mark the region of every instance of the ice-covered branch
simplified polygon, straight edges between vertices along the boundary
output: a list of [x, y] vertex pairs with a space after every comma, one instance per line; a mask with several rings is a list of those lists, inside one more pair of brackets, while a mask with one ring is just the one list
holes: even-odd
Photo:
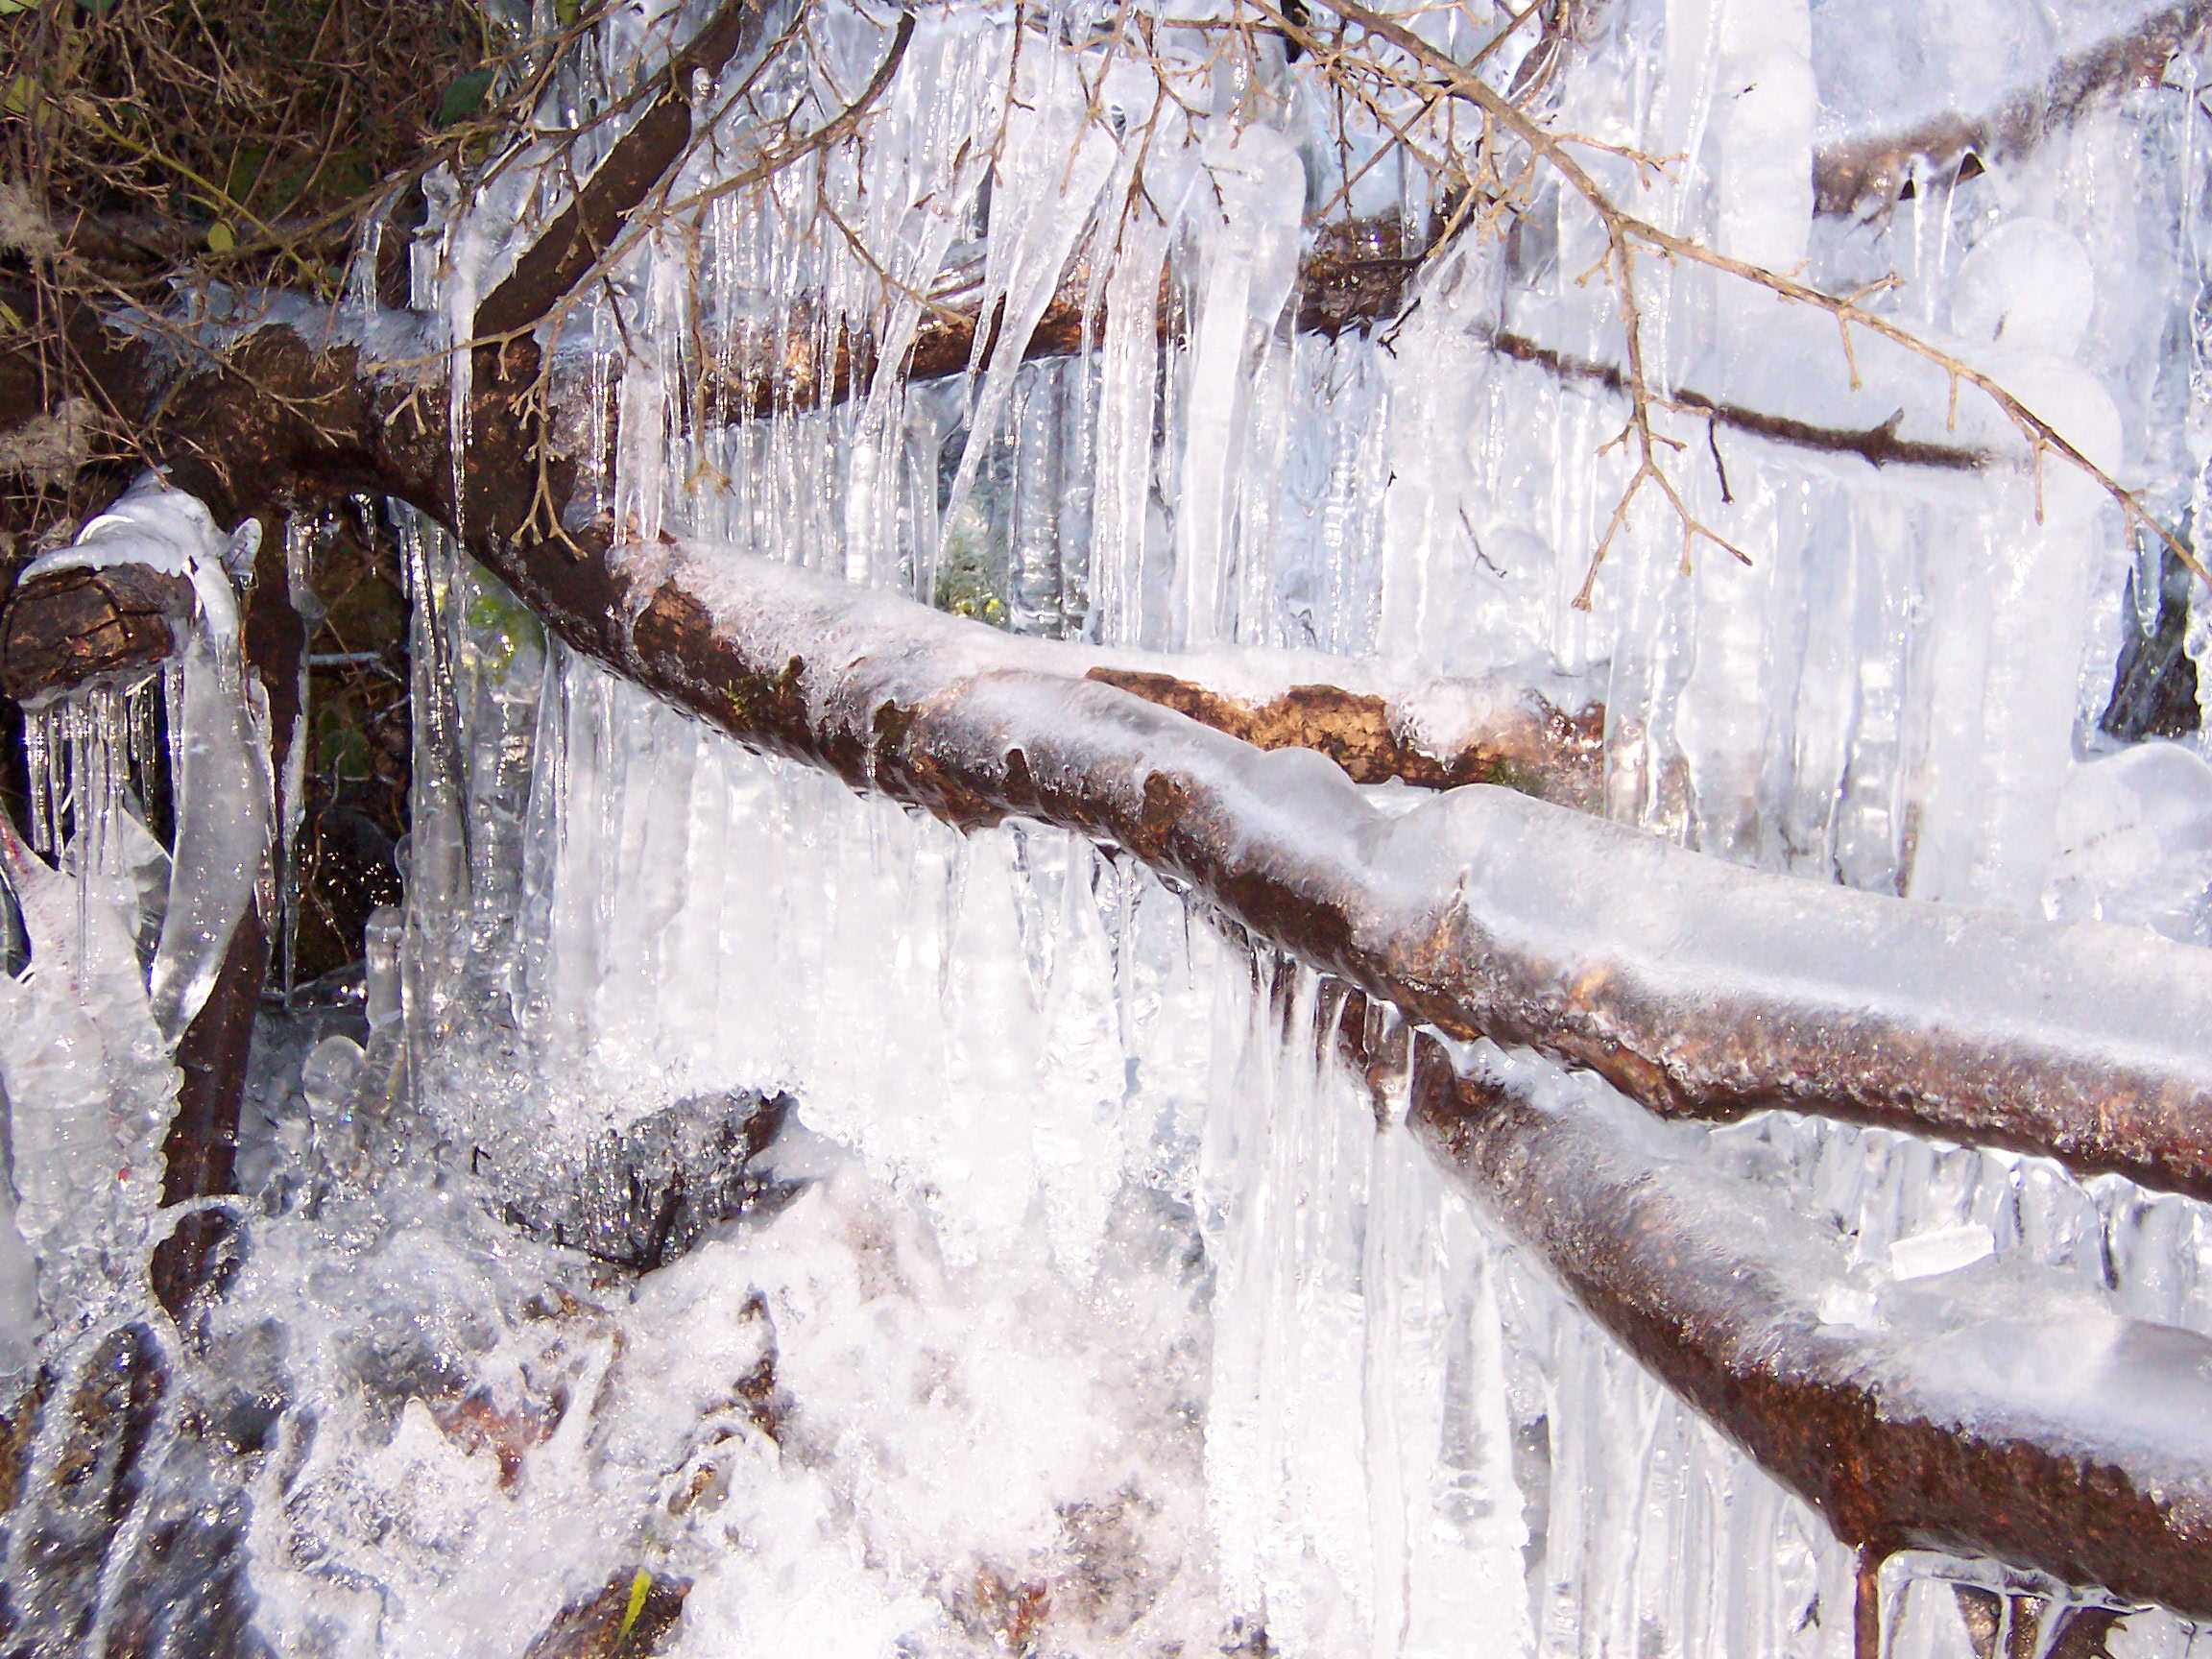
[[1115, 686], [1264, 751], [1297, 748], [1323, 754], [1358, 784], [1403, 783], [1444, 789], [1476, 782], [1495, 784], [1585, 810], [1598, 810], [1602, 801], [1603, 707], [1566, 709], [1536, 691], [1500, 695], [1467, 684], [1427, 687], [1414, 701], [1471, 693], [1479, 699], [1479, 711], [1461, 721], [1455, 743], [1423, 743], [1405, 710], [1386, 694], [1328, 684], [1302, 683], [1271, 695], [1238, 697], [1180, 676], [1150, 669], [1102, 665], [1090, 668], [1087, 677]]
[[1832, 888], [1735, 867], [1588, 816], [1489, 787], [1455, 789], [1397, 817], [1370, 803], [1334, 764], [1297, 749], [1270, 755], [1108, 685], [1050, 672], [1045, 646], [795, 569], [684, 545], [652, 545], [582, 560], [486, 544], [479, 552], [568, 643], [757, 749], [796, 757], [964, 826], [1021, 816], [1054, 823], [1125, 849], [1282, 947], [1454, 1035], [1527, 1045], [1599, 1072], [1654, 1112], [1718, 1120], [1777, 1105], [2052, 1156], [2081, 1171], [2118, 1170], [2152, 1186], [2212, 1197], [2212, 995], [2195, 950], [2131, 929], [2056, 925]]
[[2129, 88], [2158, 84], [2173, 58], [2212, 24], [2212, 0], [2179, 0], [2147, 13], [2129, 27], [2060, 60], [2042, 83], [2017, 92], [1980, 117], [1946, 111], [1902, 132], [1847, 138], [1820, 150], [1815, 160], [1815, 206], [1822, 214], [1854, 215], [1880, 211], [1895, 203], [1917, 164], [1952, 170], [1971, 155], [1992, 160], [2015, 156], [2069, 124], [2092, 104]]
[[[1300, 264], [1293, 325], [1299, 332], [1328, 337], [1386, 322], [1404, 311], [1425, 261], [1426, 247], [1406, 234], [1401, 217], [1346, 221], [1321, 227]], [[768, 344], [733, 360], [709, 388], [712, 405], [741, 418], [836, 403], [866, 391], [882, 365], [872, 338], [841, 327], [829, 338], [811, 310], [788, 318], [769, 332]], [[1858, 457], [1876, 467], [1895, 465], [1949, 471], [1975, 470], [1992, 464], [1991, 454], [1969, 445], [1903, 437], [1893, 426], [1842, 427], [1752, 407], [1692, 388], [1678, 388], [1666, 400], [1677, 412], [1788, 447]], [[1000, 320], [998, 311], [986, 316], [971, 292], [955, 288], [939, 294], [917, 326], [903, 368], [904, 378], [918, 382], [963, 373], [975, 359], [978, 334], [988, 358]], [[1023, 349], [1027, 361], [1072, 355], [1084, 349], [1095, 325], [1096, 282], [1088, 263], [1078, 261], [1055, 289]], [[1507, 327], [1480, 334], [1483, 348], [1555, 376], [1625, 397], [1631, 388], [1622, 366], [1570, 352]], [[1179, 325], [1173, 277], [1164, 274], [1156, 314], [1164, 337]]]
[[[1985, 1556], [2201, 1617], [2212, 1608], [2212, 1342], [2193, 1332], [2118, 1316], [2045, 1273], [1996, 1261], [1929, 1280], [1899, 1280], [1852, 1262], [1848, 1239], [1805, 1212], [1791, 1190], [1713, 1169], [1698, 1154], [1695, 1131], [1650, 1122], [1597, 1079], [1480, 1046], [1459, 1070], [1438, 1042], [1415, 1042], [1412, 1124], [1448, 1170], [1547, 1264], [1584, 1308], [1669, 1385], [1825, 1516], [1840, 1537], [1875, 1558], [1910, 1547]], [[1874, 1651], [1863, 1607], [1859, 1652]]]
[[[1267, 751], [1303, 747], [1326, 755], [1359, 783], [1401, 782], [1429, 789], [1489, 782], [1591, 811], [1599, 808], [1601, 794], [1603, 707], [1503, 680], [1398, 684], [1373, 663], [1256, 652], [1240, 653], [1233, 666], [1218, 658], [1203, 665], [1217, 683], [1194, 678], [1188, 660], [1055, 644], [1028, 655], [1033, 668], [1060, 679], [1088, 676]], [[27, 705], [101, 681], [126, 681], [151, 672], [173, 656], [189, 633], [197, 603], [190, 582], [169, 572], [130, 563], [36, 574], [26, 580], [0, 620], [0, 692]]]
[[481, 336], [505, 336], [526, 329], [544, 319], [581, 281], [616, 240], [654, 186], [682, 159], [692, 140], [695, 83], [703, 77], [709, 83], [739, 51], [758, 43], [770, 10], [757, 0], [726, 0], [665, 69], [667, 86], [612, 149], [562, 212], [550, 222], [476, 311], [475, 332]]

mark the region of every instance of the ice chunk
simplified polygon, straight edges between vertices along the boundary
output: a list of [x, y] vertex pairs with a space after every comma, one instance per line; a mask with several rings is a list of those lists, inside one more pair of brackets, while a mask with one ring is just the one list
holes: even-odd
[[1895, 1239], [1888, 1248], [1888, 1266], [1892, 1279], [1901, 1282], [1951, 1273], [1991, 1255], [1995, 1246], [1989, 1228], [1980, 1223], [1972, 1222], [1951, 1227], [1933, 1229]]
[[2145, 926], [2193, 945], [2212, 943], [2212, 767], [2191, 748], [2153, 741], [2080, 764], [2068, 777], [2057, 806], [2058, 851], [2045, 906], [2059, 920], [2095, 919]]
[[2086, 250], [2063, 225], [2044, 218], [2025, 216], [2009, 219], [1980, 237], [1959, 267], [1953, 291], [1952, 328], [1962, 338], [1978, 344], [1997, 342], [2011, 349], [2043, 351], [2063, 356], [2076, 352], [2096, 307], [2096, 276]]
[[89, 888], [46, 867], [17, 839], [6, 813], [0, 813], [0, 873], [19, 907], [30, 947], [30, 966], [14, 977], [0, 974], [0, 1089], [8, 1103], [14, 1227], [37, 1256], [40, 1299], [48, 1316], [74, 1324], [137, 1293], [147, 1227], [160, 1189], [160, 1140], [175, 1105], [180, 1077], [152, 1014], [131, 931], [132, 909], [121, 893], [104, 884]]

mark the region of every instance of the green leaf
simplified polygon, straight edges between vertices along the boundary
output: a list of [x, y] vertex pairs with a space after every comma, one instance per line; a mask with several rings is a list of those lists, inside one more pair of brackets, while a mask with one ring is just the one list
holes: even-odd
[[205, 237], [208, 250], [219, 254], [231, 252], [236, 247], [236, 235], [228, 222], [219, 220], [209, 226]]
[[28, 113], [36, 98], [36, 89], [31, 76], [19, 73], [9, 82], [4, 98], [0, 100], [9, 113], [19, 115]]
[[10, 16], [35, 10], [38, 0], [0, 0], [0, 17]]
[[439, 127], [450, 126], [475, 113], [483, 105], [493, 80], [493, 72], [487, 67], [462, 73], [447, 88], [440, 104], [435, 119]]
[[[573, 27], [579, 20], [582, 11], [582, 0], [555, 0], [554, 12], [559, 24], [565, 28]], [[29, 0], [0, 0], [0, 10], [10, 4], [26, 4]]]
[[633, 1580], [624, 1616], [617, 1632], [617, 1641], [627, 1637], [637, 1622], [644, 1608], [653, 1581], [653, 1576], [649, 1570], [640, 1569]]

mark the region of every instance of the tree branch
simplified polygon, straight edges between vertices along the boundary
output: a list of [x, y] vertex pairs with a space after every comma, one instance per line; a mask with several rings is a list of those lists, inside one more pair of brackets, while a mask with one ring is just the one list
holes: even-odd
[[1704, 1168], [1692, 1151], [1593, 1088], [1581, 1088], [1538, 1064], [1493, 1053], [1463, 1075], [1432, 1038], [1415, 1042], [1411, 1126], [1450, 1173], [1549, 1266], [1576, 1301], [1668, 1385], [1873, 1559], [1909, 1547], [1990, 1557], [2203, 1618], [2212, 1605], [2212, 1339], [2169, 1326], [2115, 1317], [2082, 1299], [2054, 1307], [2047, 1278], [1886, 1286], [1850, 1270], [1847, 1241], [1802, 1210], [1797, 1194]]
[[613, 147], [575, 195], [480, 305], [472, 328], [478, 337], [506, 337], [541, 323], [580, 282], [616, 238], [653, 186], [681, 160], [691, 141], [693, 81], [703, 76], [710, 80], [742, 49], [758, 42], [769, 8], [760, 0], [726, 0], [666, 69], [668, 86]]
[[[1333, 223], [1320, 228], [1301, 265], [1294, 325], [1298, 331], [1329, 338], [1398, 316], [1427, 257], [1423, 245], [1408, 241], [1395, 218]], [[825, 349], [819, 318], [805, 309], [787, 318], [759, 349], [708, 388], [714, 404], [741, 418], [840, 402], [868, 389], [881, 365], [871, 337], [841, 327]], [[1900, 437], [1889, 425], [1861, 429], [1830, 426], [1769, 413], [1685, 387], [1666, 400], [1675, 409], [1776, 444], [1824, 453], [1857, 456], [1874, 467], [1896, 465], [1955, 471], [1984, 469], [1997, 458], [1985, 450]], [[966, 373], [981, 333], [985, 355], [995, 346], [999, 315], [983, 316], [977, 306], [941, 301], [923, 316], [902, 370], [904, 379], [921, 381]], [[1074, 355], [1088, 344], [1095, 288], [1089, 263], [1079, 260], [1056, 288], [1024, 349], [1025, 361]], [[1567, 380], [1596, 385], [1618, 396], [1629, 395], [1629, 379], [1621, 367], [1563, 351], [1514, 331], [1496, 328], [1473, 336], [1487, 349]], [[1164, 339], [1176, 325], [1170, 281], [1164, 278], [1158, 314]]]
[[136, 565], [64, 570], [33, 582], [20, 604], [12, 604], [0, 619], [0, 693], [26, 705], [108, 676], [135, 676], [160, 664], [178, 649], [196, 602], [189, 580]]
[[[1855, 456], [1877, 469], [1894, 464], [1946, 471], [1978, 470], [1991, 466], [1998, 458], [1986, 450], [1900, 437], [1894, 421], [1861, 429], [1825, 426], [1720, 400], [1693, 389], [1678, 389], [1662, 401], [1682, 413], [1703, 416], [1719, 425], [1781, 445], [1825, 453]], [[1629, 396], [1628, 377], [1620, 367], [1562, 351], [1520, 334], [1502, 330], [1486, 335], [1486, 344], [1500, 354], [1545, 370], [1562, 379], [1596, 384], [1618, 396]]]
[[1440, 790], [1478, 782], [1502, 786], [1590, 812], [1601, 808], [1604, 709], [1595, 705], [1570, 714], [1534, 692], [1506, 704], [1454, 754], [1433, 757], [1413, 738], [1405, 716], [1384, 697], [1324, 684], [1298, 685], [1265, 701], [1234, 698], [1189, 680], [1156, 671], [1096, 665], [1086, 675], [1266, 752], [1294, 748], [1315, 751], [1337, 764], [1357, 784], [1371, 785], [1393, 781]]
[[1127, 850], [1284, 948], [1455, 1036], [1524, 1044], [1598, 1071], [1654, 1112], [1724, 1121], [1774, 1105], [2051, 1156], [2084, 1173], [2114, 1169], [2151, 1186], [2212, 1198], [2212, 994], [2191, 950], [2132, 930], [2039, 923], [1822, 886], [1731, 866], [1623, 828], [1494, 789], [1458, 789], [1394, 820], [1379, 813], [1334, 765], [1291, 751], [1270, 756], [1108, 686], [1039, 670], [1034, 643], [788, 567], [677, 545], [561, 556], [483, 541], [476, 553], [570, 645], [757, 750], [794, 757], [965, 827], [1018, 815], [1058, 825]]
[[2133, 27], [2061, 60], [2043, 83], [2013, 94], [1995, 109], [1977, 118], [1947, 111], [1899, 132], [1843, 140], [1821, 150], [1815, 159], [1815, 211], [1829, 215], [1860, 216], [1887, 209], [1898, 200], [1915, 162], [1955, 169], [1970, 153], [1986, 160], [2007, 159], [2025, 153], [2081, 115], [2093, 103], [2129, 88], [2158, 85], [2172, 59], [2212, 22], [2212, 0], [2179, 0], [2146, 15]]

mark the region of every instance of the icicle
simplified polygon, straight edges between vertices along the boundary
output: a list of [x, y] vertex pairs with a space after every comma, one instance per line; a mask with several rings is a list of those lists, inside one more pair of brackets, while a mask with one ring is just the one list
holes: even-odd
[[968, 497], [1037, 324], [1049, 302], [1118, 160], [1118, 145], [1109, 132], [1092, 120], [1079, 84], [1070, 75], [1031, 89], [1034, 105], [1009, 109], [1005, 143], [993, 177], [991, 251], [982, 301], [984, 316], [1002, 303], [1002, 319], [969, 416], [970, 439], [948, 496], [944, 517], [949, 534]]
[[1190, 396], [1182, 431], [1181, 497], [1176, 517], [1175, 633], [1179, 641], [1192, 647], [1213, 643], [1230, 632], [1230, 561], [1250, 410], [1249, 374], [1256, 356], [1268, 346], [1296, 276], [1297, 230], [1303, 204], [1303, 172], [1289, 140], [1266, 128], [1253, 128], [1207, 143], [1204, 161], [1220, 203], [1220, 221], [1206, 227], [1189, 374]]

